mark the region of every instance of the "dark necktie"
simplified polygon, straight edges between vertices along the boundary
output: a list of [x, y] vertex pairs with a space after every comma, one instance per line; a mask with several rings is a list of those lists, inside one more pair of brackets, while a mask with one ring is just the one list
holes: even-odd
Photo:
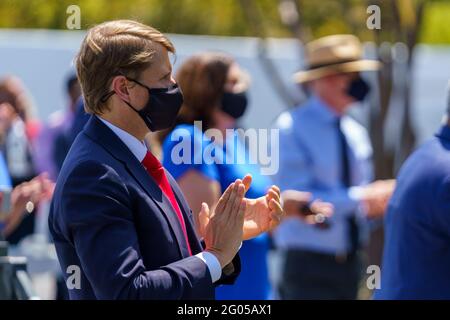
[[[341, 118], [338, 118], [336, 122], [337, 129], [339, 140], [339, 145], [341, 164], [341, 180], [344, 187], [348, 188], [352, 186], [351, 179], [351, 174], [349, 158], [349, 147], [345, 136], [341, 129]], [[347, 219], [348, 227], [350, 248], [349, 253], [350, 255], [354, 254], [358, 250], [359, 244], [359, 232], [355, 214], [351, 214]]]
[[182, 229], [187, 245], [188, 250], [190, 255], [192, 254], [187, 234], [185, 222], [182, 214], [172, 189], [165, 173], [165, 171], [160, 162], [152, 153], [148, 151], [145, 157], [142, 162], [143, 165], [146, 169], [149, 174], [155, 181], [159, 187], [163, 192], [170, 202], [176, 213]]

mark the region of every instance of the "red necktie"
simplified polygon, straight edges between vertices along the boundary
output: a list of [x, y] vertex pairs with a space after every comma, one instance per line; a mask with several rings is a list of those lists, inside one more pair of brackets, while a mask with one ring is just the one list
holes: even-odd
[[163, 192], [169, 200], [176, 213], [184, 234], [187, 245], [188, 251], [191, 256], [192, 254], [187, 234], [185, 222], [182, 214], [172, 189], [165, 173], [165, 171], [160, 162], [152, 153], [148, 151], [145, 157], [142, 162], [147, 171], [153, 178], [159, 187]]

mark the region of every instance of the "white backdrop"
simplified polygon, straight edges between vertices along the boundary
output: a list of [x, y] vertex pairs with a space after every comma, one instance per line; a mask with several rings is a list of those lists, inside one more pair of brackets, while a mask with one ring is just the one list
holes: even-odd
[[[0, 29], [0, 77], [6, 74], [14, 74], [22, 78], [34, 98], [37, 115], [44, 121], [52, 111], [65, 107], [67, 103], [64, 92], [65, 79], [69, 73], [74, 71], [72, 61], [84, 35], [84, 31], [19, 30]], [[217, 50], [231, 53], [237, 60], [252, 75], [252, 86], [250, 92], [250, 106], [241, 123], [246, 127], [267, 128], [279, 113], [286, 108], [275, 92], [257, 57], [258, 41], [254, 38], [243, 38], [173, 35], [169, 35], [177, 49], [177, 58], [175, 69], [188, 55], [205, 50]], [[431, 136], [439, 125], [446, 103], [446, 90], [447, 82], [450, 77], [450, 47], [441, 47], [419, 46], [417, 52], [417, 61], [414, 72], [415, 84], [412, 97], [414, 105], [413, 115], [420, 141]], [[297, 42], [289, 39], [277, 39], [270, 42], [270, 56], [280, 71], [284, 80], [295, 95], [300, 93], [290, 81], [292, 73], [301, 67], [300, 51]]]

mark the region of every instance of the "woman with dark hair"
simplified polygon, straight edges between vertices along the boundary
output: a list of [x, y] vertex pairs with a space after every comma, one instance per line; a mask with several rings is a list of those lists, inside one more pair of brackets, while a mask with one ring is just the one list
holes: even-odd
[[[252, 176], [252, 184], [245, 197], [255, 199], [265, 195], [271, 184], [269, 177], [260, 174], [260, 166], [249, 161], [248, 152], [241, 138], [234, 130], [238, 120], [245, 112], [247, 105], [247, 90], [249, 83], [249, 77], [230, 56], [220, 53], [201, 53], [188, 58], [180, 67], [176, 75], [176, 79], [183, 92], [184, 101], [175, 126], [170, 130], [161, 133], [160, 138], [162, 143], [163, 165], [174, 177], [180, 186], [196, 218], [196, 214], [201, 211], [202, 202], [206, 202], [210, 207], [214, 207], [221, 194], [232, 181], [247, 174]], [[240, 251], [242, 266], [241, 274], [234, 285], [216, 288], [216, 299], [268, 299], [270, 291], [267, 266], [267, 253], [269, 249], [269, 237], [266, 233], [258, 237], [244, 242]], [[309, 196], [305, 193], [304, 204]], [[210, 133], [215, 131], [214, 138]], [[184, 147], [180, 153], [180, 145]]]
[[[245, 91], [247, 84], [243, 80], [243, 73], [237, 64], [228, 55], [217, 53], [205, 53], [191, 57], [181, 66], [176, 75], [176, 79], [183, 92], [184, 102], [179, 114], [177, 124], [171, 134], [166, 135], [162, 145], [163, 159], [163, 164], [178, 182], [188, 202], [194, 213], [200, 212], [202, 202], [206, 202], [210, 207], [214, 207], [223, 191], [230, 182], [249, 173], [252, 175], [252, 184], [246, 195], [249, 199], [264, 196], [270, 185], [268, 178], [260, 175], [257, 167], [245, 164], [210, 164], [225, 158], [226, 148], [216, 148], [210, 158], [204, 151], [210, 137], [203, 133], [209, 129], [218, 129], [226, 140], [225, 130], [234, 128], [238, 117], [244, 113], [247, 102]], [[244, 242], [240, 251], [242, 266], [241, 274], [234, 285], [218, 287], [216, 291], [216, 299], [267, 299], [270, 289], [267, 272], [266, 255], [269, 248], [269, 240], [266, 233], [259, 237]], [[172, 138], [180, 134], [182, 139], [191, 143], [191, 160], [181, 164], [171, 156], [172, 151], [180, 140]], [[215, 146], [225, 146], [226, 141], [214, 141]], [[237, 153], [245, 152], [241, 144]]]

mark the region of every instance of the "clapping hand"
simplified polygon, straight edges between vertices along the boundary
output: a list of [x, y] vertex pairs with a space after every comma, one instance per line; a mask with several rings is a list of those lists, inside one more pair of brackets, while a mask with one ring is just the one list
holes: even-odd
[[[273, 230], [280, 223], [284, 215], [284, 212], [281, 205], [281, 200], [280, 189], [276, 186], [271, 186], [265, 195], [256, 199], [252, 199], [244, 198], [245, 208], [244, 221], [242, 229], [242, 240], [247, 240], [256, 237], [261, 234]], [[207, 227], [211, 218], [210, 210], [206, 203], [202, 203], [202, 209], [198, 216], [198, 229], [201, 237], [205, 237]], [[246, 175], [242, 180], [239, 179], [232, 185], [241, 184], [245, 187], [244, 192], [248, 191], [250, 187], [252, 179], [250, 175]], [[216, 213], [218, 206], [212, 211]], [[221, 197], [221, 199], [225, 196], [226, 192]]]

